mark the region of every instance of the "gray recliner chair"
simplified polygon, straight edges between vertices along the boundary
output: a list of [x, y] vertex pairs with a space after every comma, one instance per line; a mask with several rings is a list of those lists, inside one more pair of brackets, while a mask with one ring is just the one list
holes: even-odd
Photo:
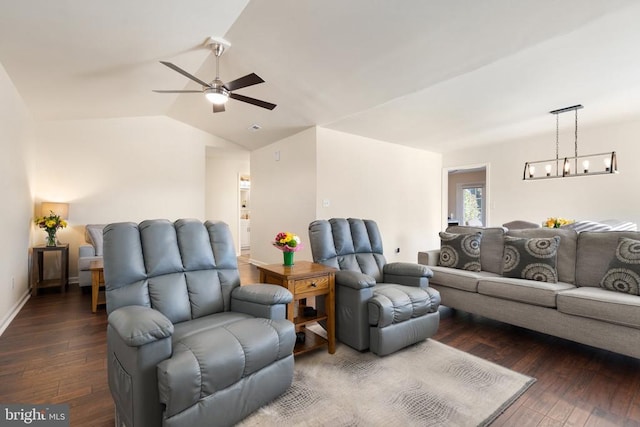
[[338, 340], [359, 351], [369, 349], [377, 355], [383, 356], [428, 338], [435, 334], [439, 325], [440, 294], [428, 286], [428, 280], [434, 273], [425, 265], [399, 262], [387, 263], [383, 253], [381, 236], [376, 223], [371, 220], [334, 218], [329, 220], [316, 220], [309, 225], [309, 233], [311, 248], [314, 261], [339, 269], [335, 274], [336, 292], [336, 334]]
[[207, 426], [232, 425], [288, 389], [293, 379], [295, 332], [293, 324], [285, 318], [286, 306], [292, 299], [291, 293], [283, 287], [263, 284], [241, 286], [232, 237], [227, 224], [220, 222], [150, 220], [139, 223], [115, 223], [104, 228], [104, 267], [108, 320], [107, 338], [109, 386], [116, 406], [116, 425], [132, 427], [147, 426]]

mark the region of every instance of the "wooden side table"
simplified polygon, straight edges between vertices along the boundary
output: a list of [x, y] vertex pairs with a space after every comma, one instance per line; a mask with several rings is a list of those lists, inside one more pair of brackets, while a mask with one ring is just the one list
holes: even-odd
[[96, 260], [89, 263], [89, 269], [92, 273], [92, 312], [96, 313], [98, 305], [106, 304], [106, 299], [103, 293], [100, 292], [100, 288], [104, 288], [104, 265], [103, 260]]
[[[60, 244], [55, 246], [47, 246], [41, 245], [32, 247], [32, 261], [31, 284], [31, 291], [33, 296], [37, 296], [40, 289], [55, 287], [60, 287], [61, 291], [65, 292], [68, 283], [69, 257], [69, 244]], [[59, 278], [44, 280], [44, 254], [50, 252], [59, 252], [61, 253], [61, 257], [60, 274]]]
[[[288, 289], [293, 295], [293, 301], [287, 305], [287, 318], [295, 324], [296, 332], [305, 332], [305, 339], [303, 343], [297, 343], [294, 350], [294, 355], [301, 354], [326, 345], [330, 354], [335, 353], [335, 269], [327, 266], [306, 261], [298, 261], [292, 266], [287, 266], [276, 264], [257, 267], [260, 273], [260, 282], [279, 285]], [[325, 312], [319, 312], [314, 316], [304, 316], [304, 310], [308, 298], [316, 297], [325, 295]], [[327, 340], [305, 327], [310, 324], [326, 320]], [[296, 308], [298, 309], [297, 316], [295, 314]]]

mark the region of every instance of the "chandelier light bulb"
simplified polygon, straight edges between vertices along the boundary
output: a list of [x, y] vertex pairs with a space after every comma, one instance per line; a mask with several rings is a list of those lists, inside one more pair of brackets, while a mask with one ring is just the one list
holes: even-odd
[[610, 171], [611, 163], [611, 159], [609, 157], [605, 157], [604, 159], [605, 171], [609, 172]]
[[551, 165], [547, 164], [545, 167], [546, 176], [550, 176], [551, 170]]
[[588, 173], [589, 171], [589, 160], [584, 160], [582, 164], [583, 165], [583, 169], [584, 173]]

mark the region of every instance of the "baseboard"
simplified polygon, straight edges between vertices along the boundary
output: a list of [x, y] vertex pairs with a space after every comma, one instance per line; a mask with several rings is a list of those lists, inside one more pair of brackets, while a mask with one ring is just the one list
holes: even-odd
[[249, 263], [253, 265], [260, 266], [267, 265], [267, 263], [250, 258], [249, 261]]
[[30, 290], [28, 289], [17, 302], [9, 313], [0, 323], [0, 336], [1, 336], [22, 308], [26, 303], [30, 297]]

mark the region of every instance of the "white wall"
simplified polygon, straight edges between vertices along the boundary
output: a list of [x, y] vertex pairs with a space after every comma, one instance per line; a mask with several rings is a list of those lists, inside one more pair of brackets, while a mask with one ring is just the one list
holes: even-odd
[[[287, 231], [299, 235], [303, 242], [304, 248], [295, 254], [295, 259], [312, 260], [308, 238], [308, 224], [315, 219], [316, 199], [316, 132], [314, 127], [257, 150], [251, 151], [251, 258], [255, 261], [268, 264], [282, 262], [282, 254], [270, 244], [278, 232]], [[276, 153], [279, 153], [279, 160], [276, 160]]]
[[[334, 217], [351, 217], [375, 219], [381, 230], [386, 257], [390, 261], [416, 262], [417, 251], [437, 247], [440, 227], [441, 195], [441, 155], [323, 128], [312, 128], [251, 153], [252, 210], [251, 256], [256, 262], [273, 263], [282, 262], [282, 255], [269, 244], [278, 231], [290, 231], [300, 235], [306, 248], [296, 254], [297, 259], [311, 260], [312, 256], [308, 242], [308, 226], [314, 219], [328, 219]], [[393, 250], [400, 247], [399, 255]], [[277, 152], [281, 160], [275, 160]]]
[[[327, 219], [334, 217], [348, 217], [372, 219], [377, 222], [382, 235], [385, 255], [388, 261], [416, 262], [418, 251], [438, 247], [439, 243], [441, 204], [441, 180], [442, 160], [439, 154], [398, 145], [323, 128], [317, 128], [318, 177], [317, 181], [316, 218]], [[322, 207], [325, 200], [329, 201], [329, 207]], [[400, 254], [395, 253], [395, 248], [400, 248]]]
[[[453, 167], [471, 164], [490, 163], [488, 182], [491, 187], [490, 222], [494, 226], [516, 219], [540, 222], [553, 215], [578, 220], [591, 220], [618, 219], [640, 223], [640, 198], [636, 197], [640, 174], [638, 163], [640, 156], [640, 145], [637, 141], [640, 134], [640, 122], [635, 121], [595, 127], [581, 127], [578, 140], [579, 154], [591, 154], [616, 150], [618, 157], [619, 175], [602, 175], [533, 181], [522, 181], [524, 162], [555, 158], [555, 128], [548, 133], [525, 139], [443, 154], [443, 166]], [[564, 131], [560, 138], [560, 157], [572, 156], [574, 147], [571, 129]]]
[[225, 221], [229, 226], [234, 238], [236, 253], [240, 253], [239, 228], [239, 175], [250, 175], [250, 152], [246, 150], [235, 150], [212, 148], [207, 148], [206, 153], [205, 219]]
[[[35, 201], [69, 202], [69, 228], [59, 231], [59, 240], [70, 243], [70, 277], [77, 276], [77, 264], [78, 246], [84, 243], [84, 225], [91, 223], [104, 223], [162, 218], [173, 220], [180, 218], [205, 219], [205, 145], [217, 143], [215, 137], [167, 117], [137, 117], [125, 118], [59, 121], [39, 123], [37, 129], [36, 182]], [[40, 231], [37, 235], [37, 243], [44, 242], [44, 233]]]
[[2, 151], [0, 162], [0, 197], [5, 203], [0, 212], [0, 224], [2, 224], [2, 245], [0, 245], [0, 334], [4, 329], [28, 294], [28, 263], [29, 255], [31, 223], [33, 212], [33, 161], [33, 123], [27, 108], [0, 63], [0, 144]]

